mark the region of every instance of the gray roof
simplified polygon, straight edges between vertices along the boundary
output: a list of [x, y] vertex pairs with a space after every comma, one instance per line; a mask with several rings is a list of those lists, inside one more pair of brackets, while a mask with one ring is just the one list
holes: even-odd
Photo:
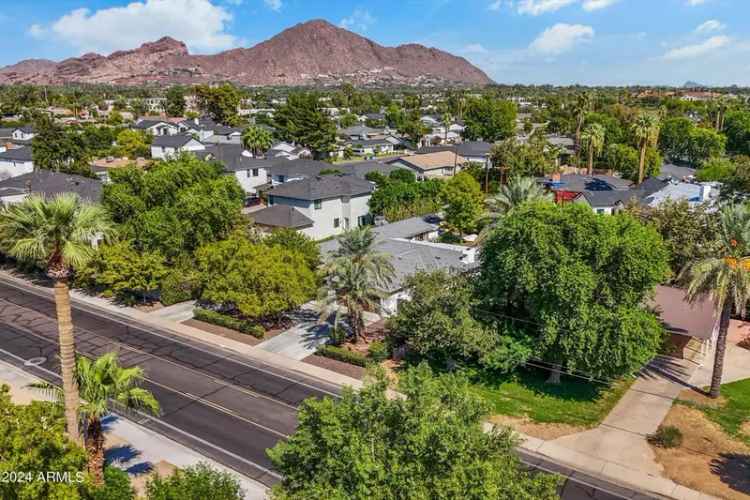
[[592, 207], [611, 207], [619, 203], [625, 204], [632, 200], [639, 202], [643, 202], [650, 198], [656, 193], [662, 190], [669, 185], [668, 181], [657, 178], [647, 178], [643, 183], [630, 189], [590, 190], [583, 191], [582, 195]]
[[554, 182], [549, 178], [543, 180], [543, 182], [549, 185], [551, 189], [573, 192], [595, 191], [620, 190], [628, 190], [633, 183], [629, 180], [607, 175], [597, 175], [591, 176], [575, 174], [562, 175], [559, 182]]
[[155, 136], [152, 142], [152, 145], [155, 146], [175, 148], [184, 146], [192, 140], [195, 140], [191, 135], [179, 134], [173, 135]]
[[12, 134], [15, 129], [13, 128], [0, 128], [0, 138], [9, 138], [13, 135]]
[[8, 149], [0, 154], [0, 161], [4, 160], [13, 161], [32, 161], [32, 148], [29, 146], [24, 146], [24, 147]]
[[393, 144], [384, 138], [382, 139], [360, 139], [348, 141], [348, 143], [353, 145], [368, 146], [389, 145]]
[[279, 185], [266, 192], [269, 196], [308, 200], [319, 200], [344, 196], [357, 196], [371, 193], [374, 188], [372, 183], [351, 175], [324, 175], [293, 181]]
[[670, 177], [677, 180], [681, 180], [695, 175], [696, 169], [688, 167], [676, 165], [671, 163], [667, 164], [666, 163], [661, 166], [661, 169], [659, 177], [664, 178]]
[[488, 157], [491, 149], [493, 145], [490, 143], [482, 141], [468, 141], [456, 145], [455, 149], [458, 154], [465, 157], [475, 157], [477, 156]]
[[381, 129], [377, 129], [369, 127], [362, 125], [357, 125], [349, 127], [340, 130], [338, 134], [349, 136], [358, 135], [356, 136], [366, 135], [370, 135], [379, 134], [385, 132]]
[[365, 180], [367, 174], [375, 171], [387, 176], [393, 171], [401, 169], [408, 170], [404, 167], [397, 165], [393, 165], [374, 160], [366, 161], [347, 163], [337, 164], [332, 167]]
[[99, 202], [102, 192], [102, 185], [101, 181], [77, 175], [58, 173], [48, 170], [39, 170], [37, 171], [0, 181], [0, 197], [19, 195], [26, 193], [30, 190], [32, 194], [40, 195], [46, 198], [55, 196], [62, 193], [76, 193], [83, 199], [94, 202]]
[[157, 125], [162, 124], [174, 127], [177, 126], [167, 121], [156, 119], [142, 119], [133, 125], [132, 128], [137, 129], [144, 130]]
[[260, 158], [255, 158], [243, 155], [244, 148], [241, 144], [226, 143], [224, 144], [214, 144], [206, 147], [206, 151], [201, 151], [199, 157], [212, 159], [222, 164], [226, 172], [233, 172], [257, 168], [268, 168], [273, 164], [272, 160]]
[[[438, 230], [440, 220], [436, 215], [409, 218], [379, 226], [375, 226], [371, 229], [375, 235], [376, 243], [391, 238], [402, 238], [409, 239], [420, 235]], [[325, 253], [335, 252], [339, 247], [338, 239], [332, 239], [319, 243], [320, 252]]]
[[313, 225], [313, 221], [299, 211], [295, 208], [287, 205], [275, 205], [247, 214], [256, 224], [274, 227], [296, 228], [309, 227]]
[[339, 167], [328, 163], [310, 159], [303, 158], [291, 160], [284, 158], [274, 160], [270, 168], [272, 175], [282, 175], [286, 177], [309, 177], [318, 175], [320, 171]]

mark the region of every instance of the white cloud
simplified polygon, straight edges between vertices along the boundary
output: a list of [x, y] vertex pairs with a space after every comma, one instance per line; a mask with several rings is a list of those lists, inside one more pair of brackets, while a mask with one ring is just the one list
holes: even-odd
[[562, 23], [558, 23], [542, 32], [530, 45], [529, 49], [540, 54], [555, 55], [565, 52], [573, 48], [577, 44], [589, 41], [593, 38], [595, 33], [593, 28], [589, 26], [577, 24], [573, 25]]
[[691, 6], [695, 6], [702, 5], [708, 2], [708, 0], [687, 0], [687, 5]]
[[496, 0], [487, 6], [488, 10], [493, 11], [498, 11], [502, 8], [503, 0]]
[[713, 19], [707, 21], [703, 23], [695, 29], [695, 32], [702, 34], [725, 30], [726, 26], [717, 20]]
[[618, 2], [620, 0], [583, 0], [583, 9], [587, 11], [593, 11], [601, 9], [606, 8]]
[[473, 43], [467, 45], [463, 48], [463, 52], [469, 54], [485, 54], [489, 51], [479, 43]]
[[33, 24], [28, 28], [27, 32], [30, 36], [34, 38], [41, 39], [47, 34], [47, 30], [43, 26], [39, 24]]
[[366, 32], [369, 28], [372, 25], [376, 22], [376, 18], [371, 15], [369, 11], [365, 9], [358, 8], [349, 16], [341, 19], [339, 26], [346, 29], [354, 31]]
[[577, 0], [518, 0], [517, 9], [519, 14], [529, 14], [534, 16], [550, 12], [554, 12], [566, 6], [579, 1]]
[[113, 7], [92, 11], [86, 8], [80, 8], [72, 11], [56, 20], [48, 28], [33, 24], [28, 30], [32, 36], [52, 37], [85, 52], [92, 51], [106, 53], [116, 50], [130, 49], [148, 41], [153, 41], [164, 36], [169, 36], [185, 42], [192, 51], [207, 52], [222, 50], [236, 46], [239, 40], [225, 31], [232, 18], [231, 14], [223, 8], [213, 4], [210, 0], [146, 0], [133, 2], [121, 7]]
[[283, 3], [282, 5], [282, 0], [264, 0], [265, 5], [272, 10], [278, 12], [281, 10]]
[[695, 58], [706, 54], [723, 47], [729, 44], [730, 38], [726, 36], [714, 36], [701, 43], [683, 46], [669, 50], [663, 57], [664, 59], [671, 60], [679, 60]]

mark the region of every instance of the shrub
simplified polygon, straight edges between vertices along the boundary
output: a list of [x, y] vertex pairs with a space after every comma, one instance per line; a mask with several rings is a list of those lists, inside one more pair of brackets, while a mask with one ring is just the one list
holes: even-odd
[[177, 471], [171, 476], [167, 478], [162, 478], [157, 475], [147, 483], [147, 499], [152, 500], [203, 500], [207, 499], [218, 500], [243, 500], [243, 494], [239, 482], [229, 473], [217, 470], [204, 463], [199, 464]]
[[179, 271], [168, 274], [161, 284], [160, 295], [160, 301], [166, 306], [190, 300], [196, 298], [197, 288], [197, 284], [190, 277], [186, 277], [182, 272]]
[[347, 349], [331, 345], [324, 345], [318, 348], [317, 354], [326, 357], [347, 363], [362, 367], [368, 367], [369, 361], [367, 357], [357, 352], [351, 351]]
[[135, 496], [135, 492], [131, 485], [130, 480], [126, 472], [116, 467], [108, 466], [104, 470], [104, 485], [99, 488], [93, 489], [90, 493], [91, 500], [132, 500]]
[[678, 447], [682, 444], [683, 438], [682, 432], [676, 426], [660, 426], [655, 433], [648, 435], [648, 441], [655, 446], [666, 448], [673, 448]]
[[221, 313], [202, 308], [194, 308], [194, 318], [198, 320], [213, 324], [238, 331], [242, 333], [248, 334], [260, 339], [264, 337], [265, 331], [262, 326], [254, 322], [237, 318]]
[[368, 351], [370, 358], [377, 363], [381, 362], [387, 359], [390, 355], [388, 346], [385, 342], [381, 341], [375, 341], [370, 344]]

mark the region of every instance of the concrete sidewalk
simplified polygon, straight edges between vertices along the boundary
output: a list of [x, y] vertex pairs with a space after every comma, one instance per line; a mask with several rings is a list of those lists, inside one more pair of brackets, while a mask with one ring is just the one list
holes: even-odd
[[[169, 474], [177, 468], [182, 468], [204, 462], [209, 464], [217, 469], [229, 472], [239, 481], [247, 500], [261, 500], [267, 498], [267, 488], [261, 484], [237, 473], [159, 434], [113, 414], [104, 421], [106, 436], [106, 457], [109, 462], [126, 471], [137, 488], [144, 488], [150, 472], [155, 471], [161, 474]], [[11, 394], [14, 404], [27, 404], [34, 400], [46, 399], [40, 391], [27, 388], [30, 383], [38, 381], [35, 377], [7, 363], [0, 361], [0, 384], [7, 384], [11, 389]]]
[[314, 303], [309, 303], [302, 306], [300, 310], [291, 315], [295, 325], [278, 335], [255, 346], [255, 348], [287, 357], [294, 360], [301, 360], [315, 353], [320, 345], [324, 344], [328, 341], [331, 324], [320, 322], [319, 315]]
[[193, 318], [193, 311], [196, 303], [195, 299], [190, 301], [182, 302], [158, 309], [148, 313], [153, 316], [177, 322], [186, 321]]

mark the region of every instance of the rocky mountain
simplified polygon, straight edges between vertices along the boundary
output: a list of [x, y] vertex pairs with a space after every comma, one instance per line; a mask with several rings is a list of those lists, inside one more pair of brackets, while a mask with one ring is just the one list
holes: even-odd
[[168, 37], [142, 45], [137, 49], [115, 52], [107, 56], [92, 53], [58, 62], [43, 60], [27, 60], [0, 69], [0, 83], [62, 84], [76, 82], [130, 85], [148, 83], [205, 83], [219, 81], [230, 81], [245, 85], [337, 85], [343, 82], [378, 85], [459, 83], [469, 85], [482, 85], [492, 83], [487, 75], [465, 59], [437, 49], [415, 44], [385, 47], [361, 36], [321, 20], [314, 20], [296, 25], [253, 47], [233, 49], [212, 55], [191, 55], [184, 43]]

